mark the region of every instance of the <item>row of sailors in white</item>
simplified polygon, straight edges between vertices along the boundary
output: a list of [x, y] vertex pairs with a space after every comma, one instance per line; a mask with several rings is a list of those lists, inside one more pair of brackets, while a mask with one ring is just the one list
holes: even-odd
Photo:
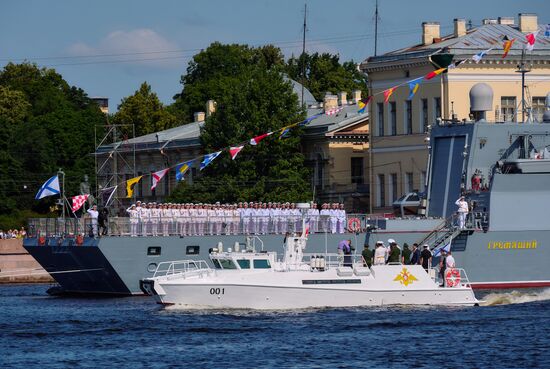
[[[166, 235], [170, 234], [191, 235], [218, 234], [265, 234], [269, 233], [284, 234], [289, 231], [302, 232], [302, 212], [292, 203], [261, 203], [215, 204], [159, 204], [153, 203], [143, 204], [139, 201], [127, 209], [130, 219], [131, 235]], [[323, 204], [321, 212], [317, 209], [317, 205], [312, 203], [311, 208], [306, 211], [306, 221], [312, 233], [317, 232], [321, 225], [321, 230], [333, 233], [343, 233], [346, 225], [346, 215], [343, 204]]]

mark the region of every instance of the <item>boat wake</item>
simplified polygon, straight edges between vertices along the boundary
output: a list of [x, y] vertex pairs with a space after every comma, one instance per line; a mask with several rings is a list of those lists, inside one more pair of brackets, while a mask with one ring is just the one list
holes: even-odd
[[530, 291], [519, 291], [515, 290], [510, 292], [504, 293], [490, 293], [483, 297], [483, 301], [481, 305], [484, 306], [507, 305], [512, 304], [521, 304], [525, 303], [541, 301], [550, 300], [550, 288], [542, 290]]

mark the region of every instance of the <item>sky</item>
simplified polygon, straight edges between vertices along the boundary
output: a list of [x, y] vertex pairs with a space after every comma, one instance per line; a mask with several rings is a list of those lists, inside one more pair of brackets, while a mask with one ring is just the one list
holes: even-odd
[[[206, 1], [166, 0], [99, 0], [91, 1], [69, 0], [2, 0], [0, 10], [0, 68], [9, 62], [32, 61], [43, 67], [54, 68], [72, 85], [82, 88], [90, 96], [109, 97], [110, 113], [115, 111], [122, 98], [133, 94], [144, 80], [150, 84], [163, 103], [170, 104], [174, 94], [181, 92], [180, 79], [193, 55], [213, 42], [248, 44], [254, 46], [273, 44], [280, 47], [286, 57], [301, 53], [304, 4], [307, 3], [306, 48], [308, 52], [327, 52], [340, 55], [340, 60], [360, 62], [374, 54], [374, 22], [375, 0], [210, 0]], [[419, 43], [421, 39], [421, 22], [426, 21], [440, 21], [442, 35], [453, 32], [453, 18], [464, 18], [479, 26], [482, 19], [509, 16], [517, 17], [518, 13], [537, 13], [540, 25], [550, 23], [550, 0], [379, 0], [379, 25], [378, 54]]]

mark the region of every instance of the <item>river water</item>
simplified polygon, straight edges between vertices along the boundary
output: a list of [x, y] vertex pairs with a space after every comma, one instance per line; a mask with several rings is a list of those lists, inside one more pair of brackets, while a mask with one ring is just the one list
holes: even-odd
[[476, 292], [477, 297], [487, 300], [484, 306], [465, 308], [427, 307], [395, 307], [306, 310], [290, 312], [217, 311], [213, 312], [185, 311], [174, 309], [164, 310], [147, 297], [101, 298], [48, 297], [44, 285], [0, 285], [0, 368], [162, 368], [169, 367], [202, 368], [425, 368], [550, 368], [550, 289], [498, 293]]

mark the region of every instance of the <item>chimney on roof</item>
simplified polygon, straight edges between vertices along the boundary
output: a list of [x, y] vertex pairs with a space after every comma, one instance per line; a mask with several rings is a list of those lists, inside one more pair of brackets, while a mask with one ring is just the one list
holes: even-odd
[[526, 33], [535, 32], [538, 28], [538, 19], [536, 14], [526, 13], [521, 13], [518, 15], [519, 19], [519, 30], [524, 33]]
[[347, 93], [346, 91], [342, 91], [338, 93], [338, 103], [340, 106], [347, 105]]
[[466, 21], [465, 19], [461, 19], [455, 18], [454, 21], [454, 37], [460, 37], [466, 35]]
[[483, 19], [482, 22], [483, 25], [496, 24], [498, 23], [496, 19], [492, 19], [486, 18], [487, 19]]
[[353, 90], [352, 93], [352, 99], [355, 104], [357, 104], [361, 99], [361, 94], [362, 94], [361, 90]]
[[440, 23], [438, 22], [423, 22], [422, 25], [423, 30], [422, 35], [422, 39], [423, 45], [429, 45], [434, 43], [434, 39], [439, 39], [440, 37]]
[[195, 112], [194, 115], [194, 122], [201, 122], [205, 120], [205, 112]]
[[498, 20], [498, 24], [505, 25], [513, 25], [515, 24], [515, 20], [514, 17], [499, 17]]
[[210, 117], [216, 110], [216, 102], [213, 100], [208, 100], [206, 103], [206, 117]]
[[324, 98], [323, 105], [325, 113], [338, 107], [338, 98], [336, 95], [326, 94]]

